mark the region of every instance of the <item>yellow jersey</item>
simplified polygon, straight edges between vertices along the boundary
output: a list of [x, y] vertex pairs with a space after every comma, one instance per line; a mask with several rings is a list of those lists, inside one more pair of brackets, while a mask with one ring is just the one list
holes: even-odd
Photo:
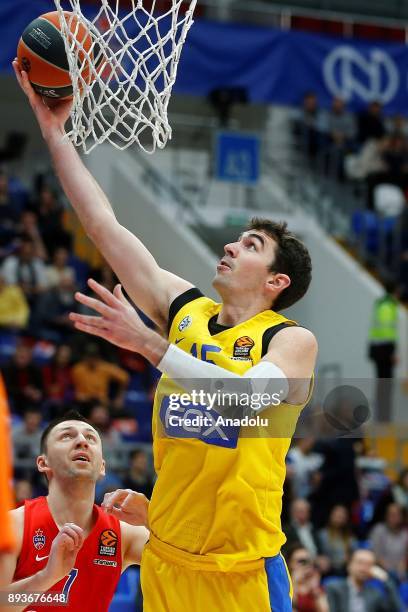
[[[153, 413], [153, 446], [155, 469], [158, 476], [149, 507], [149, 523], [152, 533], [160, 540], [186, 552], [208, 556], [216, 561], [221, 570], [228, 571], [239, 561], [252, 560], [277, 555], [286, 539], [281, 528], [280, 520], [285, 472], [285, 458], [301, 411], [305, 404], [295, 406], [283, 403], [260, 414], [273, 414], [268, 427], [224, 427], [206, 423], [194, 427], [170, 426], [171, 403], [169, 399], [178, 388], [167, 376], [163, 374], [156, 390]], [[297, 324], [282, 315], [269, 310], [231, 328], [226, 328], [215, 323], [222, 306], [203, 296], [197, 289], [191, 289], [175, 300], [170, 308], [169, 341], [188, 353], [240, 375], [259, 362], [266, 353], [271, 337], [283, 327]], [[197, 405], [180, 407], [177, 413], [197, 415]]]

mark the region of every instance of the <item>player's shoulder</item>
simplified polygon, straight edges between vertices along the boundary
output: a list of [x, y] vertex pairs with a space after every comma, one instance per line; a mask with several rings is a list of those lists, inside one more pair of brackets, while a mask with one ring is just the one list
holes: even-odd
[[276, 346], [286, 344], [291, 344], [303, 350], [313, 351], [318, 349], [318, 343], [316, 338], [312, 331], [299, 325], [291, 325], [283, 328], [272, 338], [270, 345]]
[[24, 534], [25, 507], [25, 506], [24, 505], [17, 508], [9, 511], [9, 513], [15, 535], [16, 543], [16, 553], [20, 553], [22, 546]]

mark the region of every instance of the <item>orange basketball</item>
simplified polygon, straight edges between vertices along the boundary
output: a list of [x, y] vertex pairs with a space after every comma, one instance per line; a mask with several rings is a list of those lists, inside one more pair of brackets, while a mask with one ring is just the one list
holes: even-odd
[[[36, 92], [43, 96], [56, 99], [66, 99], [72, 97], [73, 89], [69, 71], [69, 66], [63, 38], [61, 31], [59, 12], [55, 11], [41, 15], [30, 23], [23, 32], [18, 45], [17, 54], [19, 66], [27, 72], [31, 83]], [[88, 27], [75, 16], [68, 22], [71, 13], [65, 12], [70, 31], [79, 44], [78, 64], [83, 81], [82, 85], [90, 84], [94, 77], [90, 65], [90, 61], [95, 65], [95, 59], [100, 59], [99, 46], [95, 44], [92, 48], [93, 38]]]

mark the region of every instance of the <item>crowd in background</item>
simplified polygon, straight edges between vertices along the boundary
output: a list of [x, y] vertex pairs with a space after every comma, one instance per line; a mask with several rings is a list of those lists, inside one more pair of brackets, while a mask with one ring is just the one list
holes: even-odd
[[150, 452], [151, 434], [151, 395], [158, 374], [142, 357], [103, 343], [93, 342], [75, 330], [69, 318], [70, 311], [82, 309], [73, 296], [77, 290], [87, 292], [86, 278], [93, 277], [112, 290], [117, 280], [111, 269], [102, 260], [96, 269], [75, 253], [73, 235], [66, 220], [66, 210], [57, 190], [47, 182], [46, 175], [35, 177], [33, 189], [27, 190], [19, 179], [0, 170], [0, 365], [8, 393], [12, 416], [17, 501], [45, 492], [44, 485], [36, 470], [35, 458], [38, 454], [40, 437], [45, 423], [75, 407], [101, 431], [108, 468], [107, 477], [98, 486], [97, 499], [102, 500], [104, 492], [122, 486], [138, 488], [150, 496], [152, 488], [152, 469]]
[[386, 462], [375, 455], [367, 440], [317, 440], [305, 438], [295, 441], [287, 456], [287, 475], [283, 519], [287, 541], [283, 550], [290, 570], [294, 586], [294, 609], [299, 612], [382, 611], [399, 611], [407, 608], [408, 533], [408, 469], [404, 469], [394, 481], [386, 473]]
[[381, 249], [385, 270], [378, 270], [379, 276], [383, 271], [384, 280], [392, 280], [398, 288], [398, 293], [403, 300], [408, 300], [408, 122], [400, 115], [385, 118], [380, 102], [373, 101], [357, 115], [348, 111], [346, 103], [341, 98], [333, 98], [330, 110], [321, 109], [315, 92], [308, 92], [304, 97], [302, 107], [295, 120], [295, 131], [313, 169], [337, 182], [353, 184], [364, 214], [357, 210], [350, 221], [352, 233], [356, 234], [356, 238], [363, 236], [365, 249], [369, 255], [378, 256]]

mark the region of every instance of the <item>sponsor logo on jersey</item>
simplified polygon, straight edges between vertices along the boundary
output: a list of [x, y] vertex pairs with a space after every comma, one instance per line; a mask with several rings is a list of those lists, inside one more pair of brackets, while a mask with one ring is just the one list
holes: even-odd
[[46, 543], [46, 538], [42, 530], [41, 529], [37, 529], [33, 537], [33, 543], [36, 550], [42, 550], [44, 547]]
[[[207, 406], [195, 404], [190, 406], [180, 406], [176, 409], [171, 406], [170, 398], [167, 396], [162, 399], [160, 410], [160, 417], [166, 435], [171, 437], [178, 438], [197, 439], [208, 444], [230, 448], [237, 448], [240, 427], [235, 425], [221, 425], [216, 423], [220, 415], [213, 410], [208, 410]], [[187, 419], [192, 419], [198, 417], [198, 424], [188, 424]]]
[[93, 562], [93, 564], [100, 566], [117, 567], [117, 563], [116, 561], [101, 559], [94, 559]]
[[191, 316], [189, 315], [187, 315], [187, 316], [183, 318], [178, 327], [179, 331], [183, 331], [191, 326], [192, 322], [193, 321]]
[[40, 557], [37, 553], [35, 560], [38, 562], [42, 561], [48, 558], [50, 556], [48, 555]]
[[107, 529], [102, 532], [99, 539], [99, 550], [98, 554], [101, 556], [114, 556], [116, 555], [118, 540], [118, 536], [115, 531], [111, 529]]
[[253, 347], [255, 343], [253, 339], [248, 336], [244, 336], [237, 339], [234, 344], [233, 354], [233, 358], [239, 360], [251, 360], [250, 352]]

